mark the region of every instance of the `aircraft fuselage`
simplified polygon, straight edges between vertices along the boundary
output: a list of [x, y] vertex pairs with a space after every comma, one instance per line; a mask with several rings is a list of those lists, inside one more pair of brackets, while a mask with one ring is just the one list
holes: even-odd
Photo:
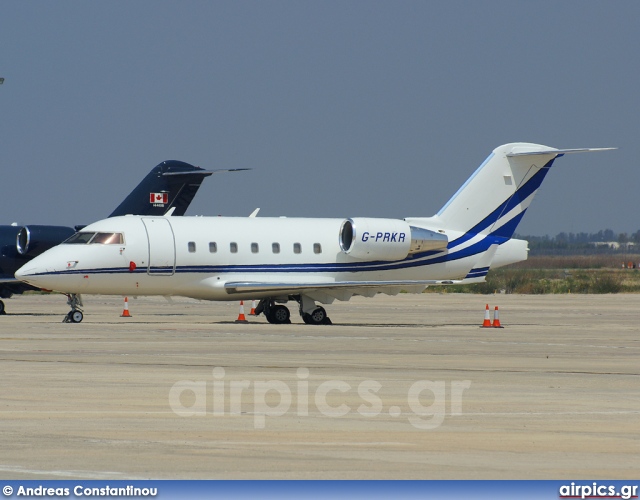
[[[455, 242], [461, 233], [440, 231], [444, 238], [443, 249], [418, 252], [390, 260], [379, 259], [376, 255], [399, 255], [394, 248], [405, 244], [410, 235], [405, 231], [387, 231], [388, 221], [403, 222], [386, 219], [366, 219], [374, 226], [355, 235], [361, 245], [370, 242], [378, 245], [371, 257], [352, 257], [342, 248], [341, 231], [346, 219], [206, 217], [150, 217], [126, 216], [107, 219], [87, 226], [81, 233], [120, 234], [116, 243], [67, 243], [47, 252], [46, 261], [36, 259], [22, 270], [22, 278], [39, 286], [75, 294], [178, 295], [209, 300], [255, 299], [274, 295], [272, 291], [230, 291], [224, 286], [230, 282], [324, 283], [343, 282], [451, 280], [463, 279], [491, 244], [506, 243], [495, 236], [477, 235], [458, 246]], [[527, 258], [519, 248], [511, 260]]]

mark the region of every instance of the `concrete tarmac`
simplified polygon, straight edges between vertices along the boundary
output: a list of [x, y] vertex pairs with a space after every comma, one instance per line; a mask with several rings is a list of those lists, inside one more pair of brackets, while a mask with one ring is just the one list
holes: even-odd
[[[249, 324], [235, 324], [239, 303], [211, 303], [179, 298], [169, 305], [163, 298], [130, 299], [131, 318], [121, 318], [122, 297], [85, 296], [85, 320], [79, 324], [60, 323], [68, 309], [61, 295], [31, 295], [5, 300], [8, 314], [0, 317], [0, 477], [16, 479], [133, 479], [137, 478], [200, 479], [371, 479], [375, 478], [458, 479], [637, 479], [640, 462], [640, 295], [486, 296], [442, 293], [359, 298], [327, 306], [333, 326], [305, 326], [292, 306], [292, 325], [269, 325], [263, 317], [248, 317]], [[500, 306], [502, 329], [480, 329], [486, 303]]]

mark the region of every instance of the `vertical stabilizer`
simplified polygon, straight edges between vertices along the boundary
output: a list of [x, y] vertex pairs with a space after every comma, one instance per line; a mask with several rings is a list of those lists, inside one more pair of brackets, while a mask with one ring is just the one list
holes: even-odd
[[564, 151], [537, 144], [521, 143], [513, 143], [497, 147], [491, 154], [441, 210], [436, 216], [446, 228], [477, 234], [493, 234], [507, 239], [511, 237], [515, 229], [531, 202], [557, 156], [562, 155]]
[[139, 215], [162, 216], [171, 208], [175, 208], [173, 215], [178, 216], [184, 215], [205, 177], [209, 176], [214, 173], [181, 161], [167, 160], [156, 166], [108, 217], [112, 217], [130, 214]]

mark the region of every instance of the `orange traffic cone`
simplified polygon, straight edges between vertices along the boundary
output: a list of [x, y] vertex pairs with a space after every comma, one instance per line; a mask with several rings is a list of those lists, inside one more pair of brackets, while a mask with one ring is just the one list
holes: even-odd
[[132, 317], [129, 312], [128, 301], [128, 297], [125, 297], [124, 300], [124, 307], [121, 317]]
[[252, 306], [249, 315], [255, 316], [256, 315], [255, 311], [256, 307], [256, 302], [254, 299], [252, 302]]
[[235, 321], [235, 323], [248, 323], [244, 313], [244, 305], [243, 301], [240, 301], [239, 314], [238, 318]]
[[494, 314], [494, 318], [492, 326], [494, 328], [503, 328], [500, 323], [499, 317], [499, 313], [498, 306], [496, 306], [495, 309]]
[[483, 323], [481, 327], [484, 328], [489, 328], [492, 326], [491, 323], [490, 318], [489, 305], [487, 304], [486, 306], [484, 319]]

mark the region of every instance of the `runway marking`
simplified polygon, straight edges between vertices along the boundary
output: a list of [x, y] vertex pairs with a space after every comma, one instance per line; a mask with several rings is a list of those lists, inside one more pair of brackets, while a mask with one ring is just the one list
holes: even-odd
[[[638, 377], [640, 373], [606, 372], [582, 371], [546, 370], [539, 370], [533, 369], [529, 370], [515, 369], [479, 369], [457, 368], [445, 368], [439, 367], [432, 370], [441, 372], [484, 373], [523, 373], [546, 374], [579, 375], [600, 375], [629, 376]], [[211, 364], [179, 363], [142, 363], [136, 362], [100, 363], [96, 363], [92, 360], [87, 361], [67, 360], [48, 360], [26, 359], [11, 359], [5, 358], [0, 360], [7, 362], [26, 363], [37, 363], [76, 364], [80, 365], [85, 364], [98, 364], [111, 366], [120, 365], [126, 366], [177, 367], [185, 367], [194, 368], [211, 367]], [[254, 365], [252, 369], [278, 369], [287, 370], [293, 368], [290, 366], [270, 366]], [[317, 370], [324, 370], [335, 369], [338, 365], [321, 365], [313, 366]], [[394, 367], [371, 367], [371, 371], [388, 371]]]
[[[611, 410], [607, 411], [560, 411], [538, 412], [463, 412], [460, 416], [524, 416], [522, 415], [537, 416], [572, 415], [633, 415], [640, 414], [640, 410]], [[30, 410], [0, 410], [0, 414], [58, 414], [85, 415], [89, 414], [106, 415], [171, 415], [178, 416], [172, 411], [140, 411], [86, 410]], [[242, 413], [232, 413], [224, 416], [242, 416], [249, 417], [254, 415], [254, 412], [244, 412]], [[310, 414], [311, 417], [321, 414]]]
[[544, 416], [567, 415], [629, 415], [640, 414], [640, 410], [622, 410], [620, 411], [576, 411], [554, 412], [485, 412], [487, 413], [479, 412], [464, 412], [456, 417], [467, 416]]
[[14, 413], [23, 414], [27, 413], [44, 414], [80, 414], [121, 415], [147, 415], [160, 414], [177, 415], [172, 411], [134, 411], [92, 410], [33, 410], [25, 409], [23, 410], [0, 410], [0, 414], [10, 414]]
[[117, 472], [83, 471], [72, 470], [70, 471], [46, 470], [40, 470], [28, 469], [18, 466], [0, 465], [0, 472], [18, 473], [36, 475], [49, 475], [63, 477], [68, 477], [88, 479], [99, 480], [106, 480], [110, 479], [117, 480], [121, 480], [125, 479], [132, 480], [138, 480], [149, 479], [144, 477], [135, 477], [128, 474]]
[[[273, 446], [274, 443], [288, 444], [289, 443], [297, 445], [310, 446], [347, 446], [351, 447], [356, 446], [360, 446], [364, 447], [371, 446], [381, 446], [396, 447], [400, 446], [407, 447], [412, 447], [419, 446], [415, 443], [397, 442], [308, 442], [298, 441], [292, 442], [288, 440], [286, 441], [226, 441], [212, 440], [205, 443], [208, 446], [212, 444], [219, 445], [247, 445], [254, 446], [258, 445], [265, 446]], [[183, 444], [185, 441], [166, 441], [166, 443]], [[194, 442], [198, 444], [202, 442]]]

